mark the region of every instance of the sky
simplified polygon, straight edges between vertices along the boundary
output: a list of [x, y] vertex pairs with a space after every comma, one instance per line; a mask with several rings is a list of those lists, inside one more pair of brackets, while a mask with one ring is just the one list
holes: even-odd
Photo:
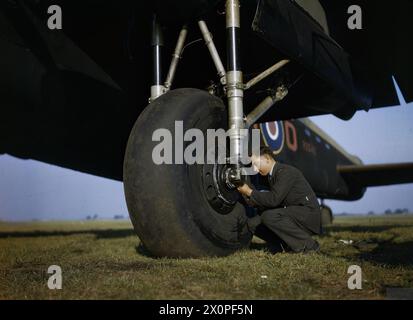
[[[116, 215], [128, 216], [124, 196], [122, 183], [54, 166], [31, 160], [21, 160], [3, 154], [0, 158], [0, 220], [14, 221], [35, 220], [78, 220], [97, 214], [101, 219], [112, 218]], [[312, 117], [311, 119], [349, 152], [360, 157], [365, 164], [413, 162], [413, 103], [405, 104], [401, 96], [401, 106], [359, 112], [349, 121], [343, 121], [333, 116]], [[382, 214], [386, 209], [408, 208], [412, 213], [413, 209], [413, 184], [405, 184], [396, 186], [369, 188], [362, 200], [354, 202], [332, 201], [325, 201], [336, 213], [367, 213], [371, 211]]]

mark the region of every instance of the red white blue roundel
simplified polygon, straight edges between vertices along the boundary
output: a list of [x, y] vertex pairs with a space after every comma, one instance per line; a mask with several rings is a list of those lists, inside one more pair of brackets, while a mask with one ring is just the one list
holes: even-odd
[[274, 151], [274, 153], [280, 153], [283, 147], [284, 143], [284, 135], [283, 122], [281, 121], [274, 121], [276, 122], [271, 122], [260, 124], [261, 131], [266, 145]]

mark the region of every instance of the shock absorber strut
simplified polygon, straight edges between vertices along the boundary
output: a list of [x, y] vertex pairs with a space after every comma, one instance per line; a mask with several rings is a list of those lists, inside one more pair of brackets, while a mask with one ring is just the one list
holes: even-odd
[[230, 160], [233, 167], [233, 173], [240, 178], [241, 172], [241, 168], [240, 164], [243, 151], [244, 139], [242, 132], [244, 128], [244, 123], [243, 98], [244, 94], [243, 75], [241, 67], [240, 52], [240, 4], [239, 0], [226, 0], [226, 21], [227, 43], [227, 71], [226, 75], [227, 81], [227, 93], [229, 117], [228, 121], [230, 145]]
[[151, 87], [151, 93], [150, 102], [152, 102], [166, 91], [162, 81], [162, 49], [164, 45], [162, 30], [156, 15], [154, 15], [152, 25], [152, 39], [153, 61], [153, 83]]

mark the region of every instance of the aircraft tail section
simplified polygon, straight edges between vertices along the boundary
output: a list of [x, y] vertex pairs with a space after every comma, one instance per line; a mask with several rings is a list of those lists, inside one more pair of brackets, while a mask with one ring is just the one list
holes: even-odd
[[399, 163], [397, 164], [362, 165], [354, 165], [338, 166], [338, 171], [349, 184], [355, 184], [361, 187], [371, 187], [393, 185], [398, 184], [413, 183], [413, 163]]

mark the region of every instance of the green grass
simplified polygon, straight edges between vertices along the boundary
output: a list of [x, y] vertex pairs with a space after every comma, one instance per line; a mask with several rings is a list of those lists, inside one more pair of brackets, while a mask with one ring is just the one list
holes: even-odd
[[[254, 239], [253, 248], [222, 258], [184, 259], [154, 259], [140, 253], [138, 249], [139, 239], [135, 236], [130, 222], [78, 222], [0, 223], [0, 299], [297, 299], [384, 299], [386, 287], [413, 288], [413, 216], [407, 217], [338, 218], [333, 226], [328, 228], [327, 233], [319, 239], [322, 249], [321, 255], [284, 254], [272, 255], [267, 252], [259, 239]], [[47, 268], [51, 265], [60, 265], [63, 273], [63, 290], [49, 290], [47, 286]], [[363, 273], [363, 289], [352, 291], [347, 288], [348, 267], [355, 264], [361, 266]], [[341, 239], [354, 241], [353, 246], [340, 243]]]

